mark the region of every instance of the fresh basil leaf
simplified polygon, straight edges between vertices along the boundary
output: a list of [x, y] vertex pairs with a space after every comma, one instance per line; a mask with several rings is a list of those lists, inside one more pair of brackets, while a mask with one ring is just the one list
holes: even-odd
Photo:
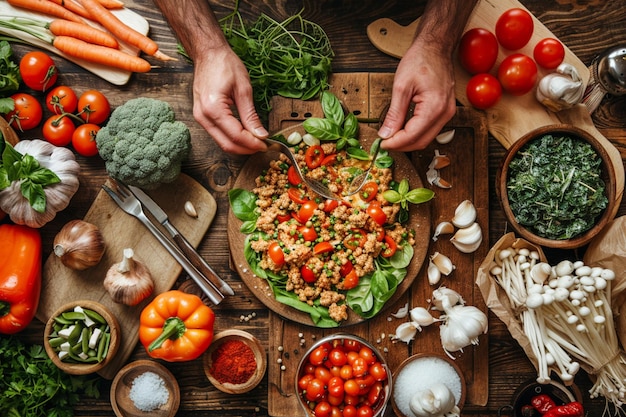
[[29, 180], [26, 180], [21, 183], [20, 187], [22, 195], [26, 198], [33, 209], [39, 213], [44, 213], [46, 206], [46, 197], [45, 193], [41, 184], [36, 184]]
[[350, 147], [346, 149], [347, 154], [351, 157], [355, 159], [366, 161], [370, 159], [370, 157], [369, 153], [362, 149], [357, 147]]
[[430, 200], [434, 197], [434, 191], [424, 188], [417, 188], [409, 191], [406, 195], [406, 200], [414, 204], [418, 204], [426, 202]]
[[27, 177], [32, 181], [37, 184], [44, 186], [55, 184], [61, 181], [59, 177], [55, 173], [48, 169], [43, 167], [38, 167], [31, 172]]
[[404, 197], [402, 198], [404, 198], [409, 190], [410, 185], [409, 184], [408, 180], [405, 178], [401, 180], [398, 187], [398, 193]]
[[358, 139], [354, 138], [346, 138], [348, 146], [353, 147], [360, 147], [360, 143]]
[[344, 138], [339, 138], [337, 142], [336, 143], [336, 147], [337, 151], [341, 150], [345, 148], [347, 144], [347, 140]]
[[340, 102], [338, 98], [332, 93], [328, 91], [323, 91], [321, 98], [321, 104], [323, 112], [326, 118], [332, 120], [337, 126], [341, 126], [344, 122], [344, 112]]
[[383, 192], [383, 196], [385, 200], [393, 204], [399, 203], [402, 199], [402, 195], [398, 192], [394, 190], [390, 189]]
[[396, 269], [400, 269], [408, 267], [414, 254], [414, 248], [406, 242], [403, 242], [401, 250], [397, 250], [394, 254], [389, 260], [391, 266]]
[[319, 118], [312, 118], [314, 117], [306, 119], [303, 123], [303, 126], [307, 133], [309, 133], [321, 141], [331, 141], [339, 139], [341, 136], [341, 127], [333, 121], [329, 119]]
[[345, 119], [343, 126], [343, 136], [347, 138], [356, 138], [358, 134], [358, 120], [356, 116], [352, 113], [348, 113]]
[[228, 192], [229, 202], [234, 214], [239, 220], [246, 221], [256, 221], [258, 215], [256, 212], [256, 204], [257, 196], [253, 193], [247, 190], [241, 189], [233, 189]]
[[394, 161], [392, 157], [388, 155], [387, 151], [380, 150], [375, 162], [375, 166], [379, 168], [389, 168], [393, 165]]
[[0, 190], [2, 190], [10, 186], [11, 185], [11, 181], [9, 180], [8, 175], [5, 168], [4, 167], [0, 167]]
[[240, 231], [245, 234], [249, 234], [255, 231], [256, 229], [256, 220], [248, 220], [243, 222], [240, 228]]
[[346, 301], [348, 306], [360, 316], [363, 317], [367, 316], [368, 312], [374, 307], [374, 298], [371, 291], [371, 275], [367, 275], [362, 277], [361, 277], [357, 286], [349, 290], [346, 295]]

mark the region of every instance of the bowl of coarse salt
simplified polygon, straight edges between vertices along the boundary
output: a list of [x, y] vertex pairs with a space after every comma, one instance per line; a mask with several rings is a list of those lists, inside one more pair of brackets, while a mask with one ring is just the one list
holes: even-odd
[[166, 367], [159, 363], [151, 360], [138, 360], [128, 364], [119, 371], [112, 382], [110, 393], [112, 407], [117, 417], [144, 417], [148, 415], [154, 417], [172, 417], [176, 415], [180, 404], [180, 389], [175, 377]]
[[395, 414], [400, 417], [420, 417], [431, 415], [427, 410], [433, 407], [443, 415], [459, 415], [464, 403], [466, 389], [464, 377], [460, 369], [453, 360], [441, 355], [421, 353], [409, 357], [400, 364], [393, 375], [393, 386], [391, 402]]

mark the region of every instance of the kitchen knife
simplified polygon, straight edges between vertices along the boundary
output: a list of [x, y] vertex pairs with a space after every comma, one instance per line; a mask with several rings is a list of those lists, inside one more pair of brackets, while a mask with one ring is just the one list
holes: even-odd
[[209, 279], [222, 294], [229, 295], [234, 295], [234, 291], [226, 282], [222, 280], [206, 261], [199, 255], [195, 249], [177, 229], [170, 222], [167, 215], [152, 198], [139, 188], [134, 186], [128, 186], [135, 195], [141, 202], [149, 213], [164, 227], [192, 264]]

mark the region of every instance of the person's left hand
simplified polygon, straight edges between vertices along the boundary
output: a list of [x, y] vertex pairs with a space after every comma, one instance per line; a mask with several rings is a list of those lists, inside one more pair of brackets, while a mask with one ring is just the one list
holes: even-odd
[[[425, 148], [435, 137], [456, 112], [454, 71], [450, 52], [440, 51], [436, 45], [426, 45], [416, 40], [402, 58], [395, 74], [393, 85], [391, 102], [383, 123], [378, 133], [382, 140], [381, 148], [406, 152]], [[407, 119], [407, 113], [414, 104], [413, 114]]]

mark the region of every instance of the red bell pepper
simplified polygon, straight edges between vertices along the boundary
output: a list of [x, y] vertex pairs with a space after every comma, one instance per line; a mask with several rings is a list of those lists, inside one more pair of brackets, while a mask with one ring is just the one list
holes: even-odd
[[39, 302], [41, 287], [41, 277], [42, 261], [41, 238], [40, 232], [36, 229], [21, 225], [4, 224], [0, 226], [0, 333], [7, 334], [14, 334], [24, 329], [34, 318]]

